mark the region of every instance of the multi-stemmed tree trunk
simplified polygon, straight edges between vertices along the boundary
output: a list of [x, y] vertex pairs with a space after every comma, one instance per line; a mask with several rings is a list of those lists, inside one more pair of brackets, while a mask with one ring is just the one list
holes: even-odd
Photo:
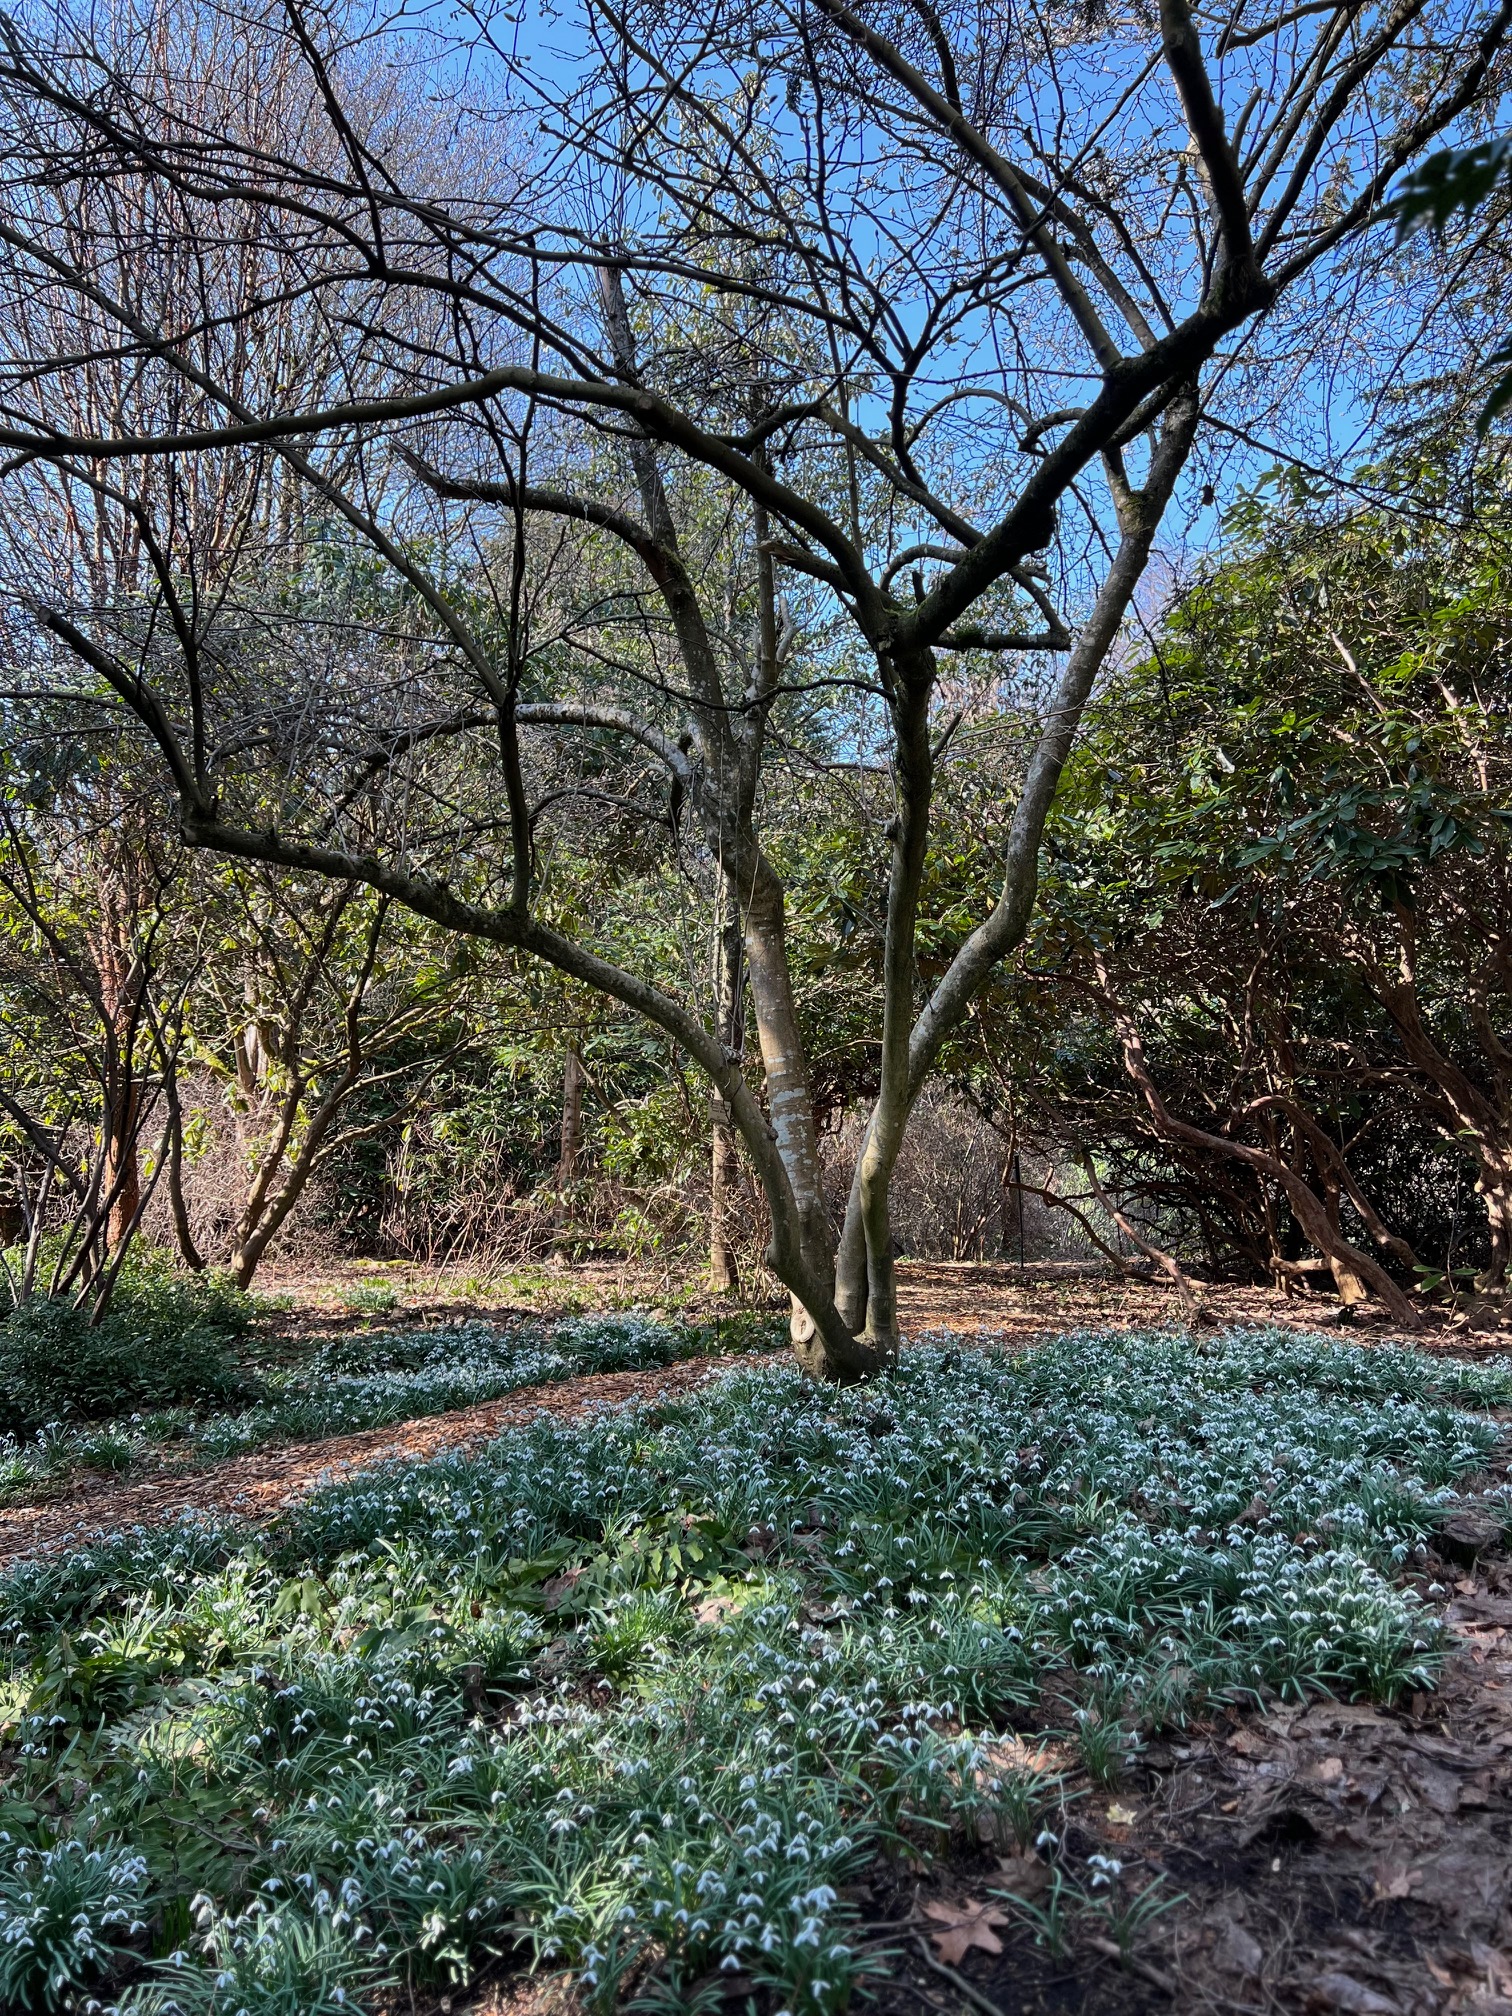
[[[1398, 172], [1460, 111], [1493, 90], [1512, 0], [1480, 23], [1449, 7], [1265, 9], [1242, 0], [1212, 60], [1184, 0], [1161, 0], [1158, 33], [948, 7], [880, 26], [838, 0], [819, 0], [822, 22], [655, 14], [636, 31], [590, 0], [582, 73], [558, 82], [560, 153], [454, 196], [465, 153], [435, 164], [342, 101], [347, 60], [280, 41], [278, 62], [310, 65], [294, 127], [287, 79], [276, 127], [208, 63], [188, 83], [60, 17], [51, 40], [9, 28], [0, 63], [13, 158], [37, 163], [0, 223], [19, 409], [0, 431], [13, 481], [99, 486], [98, 467], [264, 453], [382, 574], [413, 621], [409, 644], [348, 728], [314, 708], [247, 708], [221, 670], [222, 597], [201, 593], [192, 521], [166, 515], [143, 537], [162, 615], [151, 644], [59, 591], [28, 591], [44, 629], [134, 712], [161, 752], [190, 845], [372, 887], [445, 929], [529, 953], [649, 1018], [705, 1069], [749, 1156], [772, 1216], [771, 1265], [794, 1296], [794, 1342], [812, 1370], [852, 1378], [884, 1364], [899, 1343], [888, 1191], [918, 1092], [991, 970], [1021, 942], [1034, 909], [1043, 826], [1095, 681], [1116, 644], [1210, 398], [1245, 396], [1222, 354], [1239, 334], [1254, 379], [1290, 291], [1316, 272], [1325, 293]], [[759, 833], [762, 776], [795, 681], [777, 627], [779, 569], [833, 636], [797, 686], [852, 692], [885, 748], [891, 791], [876, 1098], [839, 1239], [826, 1210], [780, 873]], [[659, 761], [738, 903], [765, 1107], [717, 1027], [676, 993], [540, 917], [529, 734], [617, 736]], [[915, 971], [934, 794], [940, 655], [982, 665], [1065, 656], [1001, 839], [1001, 893], [921, 1001]], [[753, 523], [754, 671], [735, 688], [721, 614], [704, 603], [704, 516]], [[307, 299], [347, 338], [340, 372], [257, 371], [259, 329]], [[605, 601], [551, 566], [569, 535], [611, 543], [640, 578], [608, 602], [641, 625], [642, 655], [621, 653]], [[156, 272], [135, 228], [116, 243], [106, 216], [82, 253], [71, 222], [109, 164], [177, 256]], [[108, 353], [140, 371], [94, 432], [54, 415], [54, 387]], [[1079, 513], [1096, 562], [1089, 592], [1045, 584], [1063, 514]], [[187, 281], [179, 247], [220, 247], [239, 233], [263, 263], [231, 299], [210, 250]], [[28, 349], [26, 304], [39, 287], [76, 316], [75, 342]], [[1060, 72], [1065, 31], [1106, 43], [1069, 93]], [[477, 564], [459, 587], [454, 557], [471, 537]], [[1061, 605], [1075, 593], [1088, 613], [1073, 635]]]

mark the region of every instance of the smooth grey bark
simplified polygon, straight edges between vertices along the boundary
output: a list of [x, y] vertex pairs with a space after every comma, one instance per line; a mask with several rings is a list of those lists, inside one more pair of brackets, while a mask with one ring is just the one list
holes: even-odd
[[[709, 1258], [710, 1286], [717, 1292], [733, 1292], [739, 1289], [739, 1270], [733, 1235], [733, 1223], [739, 1171], [737, 1136], [727, 1106], [716, 1088], [710, 1092], [710, 1191]], [[733, 894], [723, 876], [718, 881], [715, 944], [715, 1018], [718, 1037], [733, 1065], [743, 1059], [745, 1032], [745, 974], [741, 929]]]
[[[785, 889], [756, 837], [753, 816], [766, 716], [780, 677], [782, 650], [767, 514], [759, 499], [753, 502], [759, 635], [755, 676], [737, 714], [726, 695], [723, 668], [682, 557], [679, 537], [659, 466], [657, 444], [646, 434], [630, 433], [626, 442], [646, 523], [639, 549], [670, 616], [691, 689], [690, 732], [697, 759], [690, 772], [691, 794], [712, 855], [734, 889], [739, 908], [754, 1024], [763, 1066], [770, 1130], [788, 1182], [768, 1205], [794, 1213], [786, 1233], [801, 1255], [806, 1279], [827, 1281], [822, 1310], [777, 1267], [793, 1294], [791, 1337], [801, 1362], [817, 1373], [855, 1375], [875, 1369], [875, 1354], [844, 1330], [832, 1308], [834, 1237], [825, 1199], [807, 1062], [786, 947]], [[615, 365], [628, 385], [640, 384], [635, 341], [618, 268], [606, 266], [599, 271], [600, 299]]]
[[[912, 1107], [948, 1036], [957, 1028], [990, 972], [1019, 945], [1027, 930], [1037, 896], [1040, 853], [1045, 825], [1092, 692], [1148, 562], [1155, 534], [1195, 438], [1199, 413], [1196, 386], [1188, 386], [1168, 408], [1142, 489], [1130, 487], [1117, 451], [1105, 459], [1119, 518], [1120, 544], [1087, 622], [1076, 637], [1036, 745], [1005, 841], [1002, 891], [990, 916], [967, 938], [902, 1043], [896, 1026], [884, 1026], [883, 1083], [854, 1173], [837, 1258], [837, 1306], [851, 1328], [895, 1349], [896, 1315], [886, 1206], [887, 1192]], [[916, 904], [917, 887], [909, 849], [915, 844], [916, 794], [930, 788], [928, 743], [911, 720], [899, 723], [900, 751], [907, 737], [909, 756], [899, 764], [900, 802], [889, 913], [889, 947], [892, 942], [892, 900]], [[887, 965], [885, 1013], [901, 1019], [905, 993], [911, 1010], [912, 973], [898, 960]], [[875, 1313], [869, 1305], [879, 1286], [885, 1300]]]

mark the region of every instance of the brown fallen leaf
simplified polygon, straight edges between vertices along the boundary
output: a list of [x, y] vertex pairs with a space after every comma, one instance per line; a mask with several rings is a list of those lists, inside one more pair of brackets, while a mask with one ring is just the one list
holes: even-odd
[[1010, 1736], [984, 1747], [983, 1755], [990, 1767], [999, 1771], [1044, 1771], [1051, 1763], [1050, 1751], [1043, 1747], [1031, 1746], [1018, 1736]]
[[1020, 1897], [1031, 1898], [1038, 1896], [1049, 1885], [1049, 1871], [1045, 1863], [1036, 1855], [1029, 1853], [998, 1858], [999, 1887]]
[[1404, 1868], [1396, 1868], [1383, 1865], [1375, 1871], [1375, 1896], [1382, 1900], [1402, 1900], [1407, 1898], [1415, 1886], [1421, 1884], [1421, 1871]]
[[551, 1613], [563, 1608], [571, 1599], [575, 1588], [586, 1572], [583, 1567], [575, 1567], [546, 1580], [541, 1586], [545, 1609]]
[[1470, 1957], [1477, 1967], [1482, 1970], [1496, 1992], [1504, 1996], [1512, 1989], [1512, 1957], [1498, 1949], [1479, 1941], [1471, 1940]]
[[1259, 1978], [1264, 1964], [1264, 1952], [1258, 1941], [1248, 1931], [1230, 1918], [1225, 1921], [1213, 1955], [1215, 1963], [1226, 1972], [1249, 1978]]
[[1401, 2016], [1400, 2005], [1389, 1997], [1378, 1993], [1348, 1974], [1338, 1971], [1328, 1971], [1319, 1976], [1309, 1999], [1314, 2007], [1347, 2012], [1347, 2016]]
[[1450, 1817], [1457, 1812], [1461, 1802], [1461, 1792], [1458, 1780], [1449, 1773], [1425, 1764], [1417, 1764], [1412, 1772], [1411, 1782], [1414, 1788], [1434, 1811]]
[[942, 1960], [948, 1964], [959, 1964], [971, 1948], [976, 1947], [992, 1955], [1002, 1954], [1003, 1946], [993, 1927], [1004, 1928], [1011, 1922], [1006, 1914], [992, 1906], [965, 1900], [960, 1906], [934, 1900], [924, 1905], [924, 1914], [947, 1929], [930, 1934]]

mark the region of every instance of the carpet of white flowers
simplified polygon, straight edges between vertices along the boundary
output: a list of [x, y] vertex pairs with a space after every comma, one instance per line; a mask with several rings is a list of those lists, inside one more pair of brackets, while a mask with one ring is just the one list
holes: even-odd
[[1432, 1684], [1442, 1631], [1402, 1574], [1501, 1439], [1492, 1410], [1512, 1404], [1512, 1371], [1256, 1329], [1213, 1338], [1076, 1334], [1018, 1356], [930, 1341], [888, 1377], [848, 1392], [816, 1388], [785, 1367], [740, 1371], [679, 1402], [511, 1431], [481, 1453], [371, 1472], [322, 1490], [269, 1532], [199, 1524], [119, 1536], [1, 1577], [0, 2006], [293, 2016], [366, 2008], [406, 1983], [445, 1992], [497, 1963], [570, 1965], [607, 2007], [633, 1973], [640, 1996], [688, 2010], [708, 1977], [739, 1976], [766, 2012], [840, 2009], [864, 1962], [844, 1884], [879, 1853], [947, 1854], [991, 1837], [1060, 1855], [1064, 1783], [1016, 1764], [1002, 1732], [1041, 1728], [1049, 1701], [1092, 1775], [1217, 1695], [1265, 1699], [1320, 1688], [1381, 1698]]
[[338, 1338], [302, 1362], [262, 1376], [263, 1397], [254, 1405], [200, 1414], [183, 1407], [75, 1427], [58, 1424], [27, 1440], [0, 1436], [0, 1503], [84, 1467], [126, 1471], [170, 1445], [187, 1445], [194, 1455], [211, 1462], [274, 1444], [353, 1433], [481, 1404], [525, 1387], [609, 1371], [649, 1369], [713, 1352], [776, 1349], [784, 1340], [786, 1323], [758, 1317], [697, 1324], [668, 1322], [633, 1313], [563, 1318], [546, 1328], [532, 1323], [509, 1328], [481, 1319], [459, 1320], [438, 1329], [363, 1331]]

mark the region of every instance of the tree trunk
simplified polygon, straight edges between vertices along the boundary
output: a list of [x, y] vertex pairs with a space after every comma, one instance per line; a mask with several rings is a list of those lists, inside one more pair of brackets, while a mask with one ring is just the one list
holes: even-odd
[[1397, 974], [1389, 976], [1371, 961], [1364, 968], [1376, 994], [1392, 1020], [1410, 1065], [1425, 1079], [1433, 1092], [1442, 1130], [1466, 1156], [1473, 1156], [1477, 1167], [1476, 1191], [1485, 1208], [1490, 1247], [1488, 1266], [1474, 1283], [1479, 1293], [1499, 1295], [1505, 1291], [1512, 1260], [1512, 1122], [1506, 1098], [1505, 1054], [1485, 1018], [1473, 1017], [1496, 1091], [1490, 1097], [1451, 1056], [1447, 1055], [1423, 1021], [1416, 985], [1417, 919], [1406, 905], [1394, 909], [1398, 938]]
[[107, 1243], [109, 1250], [116, 1251], [129, 1238], [141, 1211], [142, 1195], [137, 1139], [141, 1093], [134, 1081], [128, 1081], [113, 1098], [106, 1126], [107, 1136], [103, 1180], [103, 1193], [112, 1199], [109, 1209]]
[[[709, 1102], [711, 1129], [711, 1191], [709, 1249], [710, 1284], [715, 1292], [736, 1292], [739, 1287], [738, 1263], [732, 1234], [739, 1174], [737, 1138], [729, 1110], [717, 1088], [712, 1089]], [[719, 1039], [731, 1061], [739, 1064], [744, 1050], [744, 970], [740, 922], [727, 882], [721, 877], [719, 893], [716, 989], [716, 1014]]]
[[167, 1174], [171, 1216], [181, 1256], [193, 1272], [204, 1272], [206, 1264], [194, 1241], [183, 1185], [183, 1116], [177, 1073], [176, 1068], [169, 1070], [165, 1084], [170, 1116], [169, 1155]]
[[[745, 905], [744, 936], [753, 1012], [763, 1063], [771, 1128], [794, 1197], [800, 1253], [808, 1270], [823, 1279], [833, 1279], [834, 1241], [824, 1195], [812, 1101], [785, 947], [784, 889], [774, 870], [762, 859]], [[792, 1299], [790, 1334], [799, 1362], [818, 1376], [835, 1376], [809, 1310], [795, 1292]]]
[[[1348, 1309], [1368, 1300], [1369, 1292], [1364, 1282], [1339, 1249], [1335, 1248], [1326, 1254], [1341, 1306]], [[1325, 1175], [1323, 1179], [1324, 1207], [1330, 1230], [1336, 1241], [1343, 1241], [1339, 1183]]]
[[883, 1016], [881, 1081], [858, 1169], [860, 1212], [866, 1255], [865, 1338], [883, 1360], [895, 1358], [900, 1344], [890, 1212], [890, 1183], [919, 1086], [910, 1083], [910, 1046], [915, 1016], [915, 950], [918, 904], [925, 863], [934, 768], [929, 729], [929, 698], [935, 674], [932, 659], [892, 669], [897, 807], [892, 824], [892, 845], [883, 969]]
[[106, 1024], [101, 1195], [107, 1206], [106, 1249], [115, 1252], [131, 1234], [142, 1207], [137, 1135], [142, 1121], [141, 1091], [136, 1072], [136, 1040], [145, 976], [131, 941], [132, 906], [113, 876], [107, 874], [102, 881], [99, 924], [96, 945], [101, 1011]]
[[1483, 1141], [1475, 1190], [1484, 1203], [1490, 1238], [1490, 1253], [1487, 1267], [1475, 1279], [1475, 1287], [1482, 1294], [1498, 1296], [1507, 1293], [1509, 1269], [1512, 1265], [1512, 1152], [1499, 1151]]
[[566, 1190], [575, 1180], [582, 1149], [582, 1123], [583, 1095], [586, 1076], [580, 1053], [574, 1043], [567, 1048], [564, 1070], [559, 1160], [557, 1172], [558, 1189]]

